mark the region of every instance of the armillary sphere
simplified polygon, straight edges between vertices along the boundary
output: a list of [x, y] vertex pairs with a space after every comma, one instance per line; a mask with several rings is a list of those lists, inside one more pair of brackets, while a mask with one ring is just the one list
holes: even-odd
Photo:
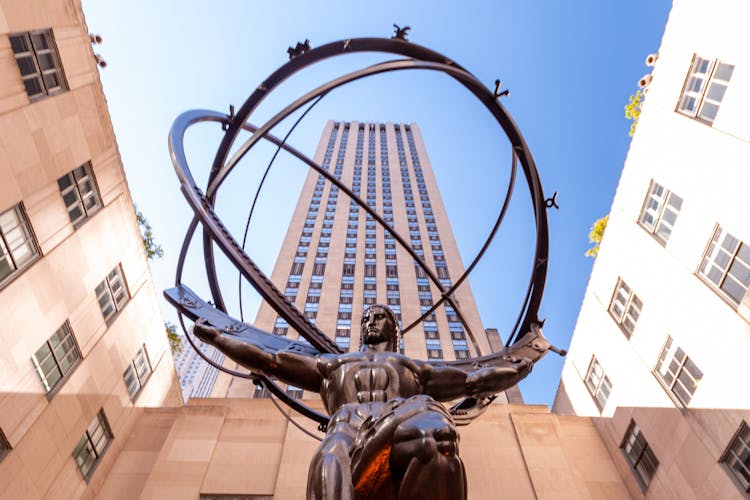
[[[302, 161], [336, 186], [392, 235], [440, 291], [440, 297], [428, 311], [401, 330], [405, 334], [420, 323], [445, 301], [452, 306], [468, 335], [474, 350], [473, 358], [457, 361], [436, 361], [432, 363], [476, 368], [499, 356], [525, 357], [536, 363], [549, 349], [564, 355], [547, 342], [541, 332], [542, 322], [538, 316], [547, 272], [548, 254], [548, 227], [545, 198], [532, 155], [519, 129], [499, 100], [507, 91], [499, 92], [499, 81], [494, 91], [490, 90], [473, 75], [451, 59], [428, 48], [412, 43], [402, 33], [392, 38], [356, 38], [337, 41], [312, 49], [307, 41], [288, 51], [290, 59], [259, 85], [237, 111], [229, 114], [207, 110], [194, 110], [183, 113], [175, 121], [169, 133], [170, 155], [185, 197], [195, 215], [187, 230], [178, 263], [174, 288], [165, 291], [165, 296], [176, 308], [188, 341], [208, 363], [222, 371], [260, 383], [288, 406], [319, 423], [319, 429], [325, 430], [329, 417], [288, 396], [273, 380], [260, 374], [236, 372], [218, 365], [202, 353], [185, 327], [184, 316], [193, 321], [201, 317], [230, 334], [262, 343], [268, 351], [290, 349], [310, 353], [342, 353], [341, 349], [323, 332], [299, 311], [256, 265], [222, 223], [214, 210], [219, 189], [243, 157], [263, 138]], [[462, 275], [449, 288], [443, 285], [435, 273], [406, 241], [381, 215], [318, 163], [271, 133], [274, 127], [291, 114], [347, 83], [378, 74], [406, 70], [424, 70], [444, 73], [456, 80], [479, 100], [494, 117], [512, 146], [512, 159], [507, 193], [496, 220], [483, 246]], [[533, 262], [523, 304], [503, 350], [499, 353], [483, 354], [453, 295], [479, 262], [495, 236], [506, 213], [514, 186], [518, 163], [524, 175], [533, 207], [536, 236]], [[271, 335], [228, 315], [217, 276], [214, 254], [214, 243], [239, 272], [289, 325], [307, 340], [309, 344]], [[289, 77], [323, 60], [361, 52], [392, 54], [401, 58], [381, 62], [338, 77], [309, 91], [284, 108], [261, 126], [253, 125], [248, 121], [261, 102]], [[185, 131], [198, 122], [217, 122], [224, 131], [205, 188], [198, 187], [189, 168], [183, 144]], [[206, 271], [211, 294], [211, 303], [204, 301], [182, 282], [183, 271], [190, 244], [199, 225], [203, 231], [203, 248]], [[482, 412], [494, 397], [479, 399], [467, 398], [450, 408], [456, 424], [465, 425]], [[241, 131], [250, 132], [250, 137], [229, 155]]]

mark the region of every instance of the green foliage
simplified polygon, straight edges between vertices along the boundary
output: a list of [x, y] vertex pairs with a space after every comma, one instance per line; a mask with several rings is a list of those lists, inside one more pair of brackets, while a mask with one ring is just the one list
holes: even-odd
[[142, 213], [136, 207], [136, 216], [146, 253], [149, 260], [153, 260], [155, 258], [162, 258], [164, 254], [162, 246], [156, 242], [152, 229], [148, 221]]
[[607, 215], [595, 221], [591, 228], [589, 235], [589, 241], [595, 245], [588, 249], [585, 255], [594, 258], [598, 255], [599, 249], [608, 221], [608, 215]]
[[165, 321], [164, 325], [167, 336], [172, 353], [177, 353], [182, 352], [182, 337], [177, 334], [176, 325], [175, 325], [168, 321]]
[[640, 89], [635, 94], [630, 96], [629, 102], [625, 107], [625, 118], [633, 121], [629, 133], [631, 137], [634, 135], [642, 107], [643, 98], [644, 96]]

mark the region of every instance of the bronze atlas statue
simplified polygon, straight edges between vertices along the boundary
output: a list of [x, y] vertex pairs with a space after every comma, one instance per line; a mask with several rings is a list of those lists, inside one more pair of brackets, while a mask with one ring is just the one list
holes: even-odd
[[[417, 499], [458, 500], [467, 499], [466, 473], [458, 454], [457, 425], [465, 425], [482, 413], [498, 393], [518, 383], [549, 350], [564, 354], [549, 344], [542, 334], [538, 314], [547, 271], [548, 235], [546, 209], [555, 205], [544, 198], [534, 161], [522, 135], [499, 100], [509, 92], [500, 92], [499, 80], [492, 92], [452, 59], [406, 40], [406, 29], [397, 28], [396, 37], [347, 39], [312, 48], [308, 40], [288, 50], [290, 60], [261, 83], [236, 113], [233, 106], [227, 114], [204, 110], [188, 111], [176, 119], [169, 136], [170, 152], [183, 192], [194, 213], [178, 262], [176, 286], [164, 294], [176, 308], [188, 341], [207, 362], [228, 373], [253, 380], [290, 407], [317, 422], [324, 435], [309, 468], [307, 499]], [[484, 245], [460, 278], [447, 286], [383, 217], [325, 168], [269, 132], [286, 117], [309, 103], [307, 111], [328, 93], [349, 82], [375, 74], [417, 69], [443, 72], [459, 82], [479, 99], [498, 122], [510, 143], [512, 154], [508, 191], [495, 224]], [[220, 186], [238, 163], [261, 138], [275, 144], [308, 165], [352, 199], [400, 244], [441, 294], [432, 307], [401, 330], [393, 312], [386, 305], [372, 305], [362, 313], [360, 352], [345, 352], [294, 306], [255, 264], [221, 222], [214, 209]], [[519, 163], [526, 179], [533, 208], [536, 233], [535, 254], [523, 306], [502, 351], [483, 355], [453, 296], [481, 258], [497, 232], [508, 207]], [[249, 124], [249, 115], [286, 78], [325, 59], [356, 51], [395, 54], [402, 58], [375, 64], [332, 80], [300, 97], [261, 126]], [[399, 352], [400, 339], [445, 302], [454, 309], [472, 344], [473, 358], [455, 361], [417, 360]], [[239, 272], [305, 342], [263, 331], [228, 314], [217, 275], [213, 249], [218, 247]], [[225, 133], [204, 188], [199, 188], [188, 166], [182, 140], [188, 127], [204, 120], [220, 123]], [[181, 281], [188, 250], [199, 225], [203, 230], [203, 253], [212, 302], [204, 301]], [[250, 374], [226, 369], [207, 358], [196, 345], [183, 318], [196, 322], [191, 332], [249, 370]], [[318, 412], [286, 394], [277, 381], [321, 394], [326, 413]], [[242, 131], [252, 134], [243, 144], [234, 145]]]

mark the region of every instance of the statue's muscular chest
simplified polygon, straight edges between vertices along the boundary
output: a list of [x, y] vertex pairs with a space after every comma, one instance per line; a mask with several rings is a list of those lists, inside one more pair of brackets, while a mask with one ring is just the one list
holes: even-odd
[[333, 389], [338, 394], [343, 395], [347, 403], [354, 403], [385, 402], [396, 397], [408, 397], [419, 392], [419, 383], [413, 370], [403, 364], [399, 358], [392, 355], [383, 355], [358, 353], [340, 358], [332, 370], [329, 379], [329, 390]]

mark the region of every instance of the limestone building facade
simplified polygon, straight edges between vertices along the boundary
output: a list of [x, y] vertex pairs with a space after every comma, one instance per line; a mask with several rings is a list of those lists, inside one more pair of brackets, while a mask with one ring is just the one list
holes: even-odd
[[89, 34], [79, 2], [66, 0], [5, 1], [0, 2], [0, 318], [0, 467], [0, 498], [27, 499], [92, 497], [99, 488], [142, 407], [180, 404], [179, 393], [164, 327], [100, 81]]
[[750, 221], [744, 197], [750, 178], [750, 93], [750, 55], [745, 44], [748, 3], [723, 0], [707, 6], [691, 0], [675, 0], [658, 52], [648, 57], [649, 73], [640, 83], [645, 87], [645, 99], [610, 212], [605, 235], [591, 275], [563, 371], [554, 409], [557, 413], [597, 416], [596, 424], [634, 498], [747, 498], [750, 492], [750, 392], [745, 389], [750, 340]]
[[[438, 289], [397, 240], [354, 202], [317, 172], [311, 170], [306, 179], [271, 278], [304, 315], [325, 332], [329, 332], [344, 350], [359, 350], [359, 318], [364, 308], [371, 304], [387, 304], [397, 315], [402, 327], [406, 327], [430, 309], [440, 296]], [[396, 230], [435, 273], [443, 286], [448, 287], [463, 274], [464, 269], [418, 124], [348, 122], [330, 121], [325, 125], [314, 159], [379, 213]], [[402, 337], [405, 354], [422, 359], [461, 359], [474, 354], [471, 338], [453, 308], [445, 303]], [[489, 353], [491, 349], [469, 286], [467, 281], [455, 291], [455, 298], [482, 352]], [[254, 324], [264, 330], [297, 339], [297, 334], [264, 302]], [[230, 381], [221, 377], [212, 395], [250, 396], [255, 390], [251, 383], [237, 379]], [[504, 394], [499, 400], [508, 402]]]

